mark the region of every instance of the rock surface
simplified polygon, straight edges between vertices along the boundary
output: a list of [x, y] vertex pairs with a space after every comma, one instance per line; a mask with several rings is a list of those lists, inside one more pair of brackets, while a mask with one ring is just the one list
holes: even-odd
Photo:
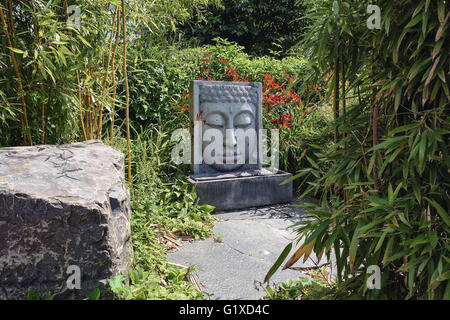
[[[96, 140], [57, 146], [46, 145], [30, 147], [13, 147], [0, 149], [0, 299], [24, 299], [29, 291], [33, 290], [41, 296], [53, 295], [55, 299], [79, 299], [88, 297], [94, 288], [101, 287], [112, 277], [120, 273], [125, 274], [131, 265], [133, 256], [130, 235], [130, 198], [124, 177], [124, 157], [122, 153]], [[80, 289], [69, 289], [67, 285], [68, 279], [73, 279], [73, 271], [68, 271], [68, 267], [74, 265], [80, 268]]]

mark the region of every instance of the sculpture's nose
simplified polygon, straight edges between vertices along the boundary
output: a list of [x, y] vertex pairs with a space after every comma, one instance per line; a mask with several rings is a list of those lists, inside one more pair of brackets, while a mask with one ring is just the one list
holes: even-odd
[[233, 129], [227, 129], [226, 132], [226, 136], [224, 141], [224, 145], [227, 149], [231, 149], [235, 147], [237, 144], [235, 133], [235, 130]]

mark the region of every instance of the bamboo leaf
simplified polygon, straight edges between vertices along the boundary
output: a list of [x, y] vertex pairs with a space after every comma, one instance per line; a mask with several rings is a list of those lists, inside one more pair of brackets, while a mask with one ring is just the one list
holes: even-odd
[[266, 275], [264, 279], [263, 283], [267, 283], [273, 275], [279, 268], [288, 255], [292, 248], [292, 243], [289, 243], [284, 249], [274, 264], [270, 269]]
[[419, 174], [422, 174], [425, 166], [425, 160], [424, 162], [425, 154], [427, 139], [427, 134], [422, 134], [422, 136], [419, 145]]
[[302, 171], [298, 173], [285, 180], [280, 183], [280, 186], [286, 184], [303, 176], [311, 172], [312, 170], [311, 168], [307, 168], [307, 169], [300, 170]]
[[436, 201], [432, 200], [427, 197], [424, 197], [424, 199], [428, 201], [437, 211], [446, 225], [450, 227], [450, 220], [448, 216], [448, 214]]
[[373, 252], [376, 253], [381, 247], [383, 243], [385, 238], [388, 233], [387, 231], [384, 231], [382, 235], [377, 243], [377, 244]]
[[20, 54], [24, 54], [26, 52], [24, 51], [16, 48], [10, 47], [8, 47], [10, 50], [16, 53]]
[[398, 137], [392, 137], [379, 144], [378, 144], [370, 149], [368, 150], [370, 151], [368, 152], [377, 150], [382, 149], [393, 144], [398, 143], [403, 140], [408, 138], [408, 136], [402, 136]]
[[355, 230], [350, 244], [349, 253], [349, 258], [350, 262], [351, 270], [354, 270], [354, 267], [355, 259], [358, 247], [359, 239], [360, 229], [363, 223], [364, 222], [360, 221], [357, 226]]
[[422, 19], [422, 17], [423, 13], [420, 14], [412, 19], [405, 27], [406, 28], [410, 28], [414, 26], [419, 23]]
[[307, 244], [304, 244], [299, 248], [297, 250], [294, 254], [288, 261], [285, 265], [282, 270], [284, 270], [290, 267], [294, 264], [308, 251], [314, 247], [315, 241], [315, 239]]

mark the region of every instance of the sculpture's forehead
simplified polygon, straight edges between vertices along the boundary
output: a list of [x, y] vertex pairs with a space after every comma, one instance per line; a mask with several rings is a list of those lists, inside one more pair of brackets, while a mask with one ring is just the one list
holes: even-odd
[[256, 110], [256, 108], [254, 104], [247, 102], [242, 103], [232, 102], [221, 102], [217, 103], [211, 102], [206, 102], [201, 104], [200, 108], [204, 113], [208, 113], [215, 112], [223, 114], [236, 114], [242, 112], [248, 112], [254, 115]]
[[258, 100], [258, 91], [255, 87], [247, 85], [199, 85], [199, 97], [200, 103], [210, 102], [225, 103], [243, 103], [247, 102], [256, 104]]

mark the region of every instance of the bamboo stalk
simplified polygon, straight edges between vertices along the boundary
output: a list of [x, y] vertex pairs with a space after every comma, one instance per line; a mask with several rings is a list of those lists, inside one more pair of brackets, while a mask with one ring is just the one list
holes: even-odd
[[[93, 96], [89, 90], [87, 92], [89, 96], [89, 103], [92, 107], [92, 126], [93, 126], [92, 130], [91, 139], [93, 139], [97, 135], [94, 133], [98, 133], [98, 124], [97, 117], [98, 119], [98, 114], [95, 102], [93, 98]], [[96, 76], [94, 70], [93, 72], [92, 64], [90, 64], [88, 71], [88, 73], [91, 79], [97, 80]]]
[[[86, 134], [88, 135], [90, 132], [90, 128], [91, 126], [90, 121], [91, 117], [89, 108], [86, 108], [85, 114], [86, 128]], [[87, 106], [88, 106], [88, 103], [87, 96], [83, 91], [83, 97], [82, 97], [84, 105]], [[90, 137], [89, 138], [90, 140]]]
[[89, 113], [90, 121], [90, 139], [94, 139], [94, 132], [95, 120], [94, 115], [95, 117], [94, 106], [91, 104], [92, 102], [91, 96], [88, 92], [87, 96], [87, 100]]
[[[346, 89], [345, 66], [345, 62], [344, 57], [343, 50], [341, 50], [341, 68], [342, 88], [342, 113], [345, 118], [346, 110]], [[349, 198], [350, 190], [345, 190], [344, 193], [345, 204], [349, 204]], [[343, 133], [343, 138], [345, 138], [345, 133]], [[346, 121], [344, 119], [344, 125]], [[348, 210], [345, 211], [348, 212]], [[345, 146], [346, 148], [346, 143]]]
[[[5, 9], [7, 9], [8, 13], [8, 19], [6, 19], [9, 26], [12, 34], [15, 32], [15, 27], [13, 22], [12, 9], [12, 2], [7, 0], [5, 0]], [[26, 145], [27, 141], [25, 132], [24, 119], [23, 114], [20, 114], [20, 118], [21, 130], [23, 138], [23, 144]], [[13, 37], [11, 37], [12, 46], [15, 48], [17, 47], [15, 41]]]
[[[87, 89], [83, 90], [83, 99], [86, 110], [88, 120], [87, 120], [89, 124], [87, 127], [87, 135], [89, 139], [93, 139], [93, 126], [94, 126], [93, 122], [92, 113], [93, 111], [91, 107], [91, 101], [89, 91], [90, 90]], [[83, 65], [84, 71], [86, 75], [90, 76], [90, 73], [87, 66], [85, 61], [83, 61]]]
[[[45, 145], [45, 106], [44, 101], [42, 101], [41, 106], [41, 143]], [[39, 39], [38, 22], [36, 16], [33, 17], [34, 29], [34, 34], [35, 42], [37, 49], [39, 46]], [[40, 66], [38, 62], [37, 67], [37, 76], [41, 76]], [[44, 87], [42, 82], [41, 80], [40, 86], [40, 90], [43, 95], [44, 91]]]
[[346, 87], [345, 68], [345, 62], [343, 53], [343, 49], [341, 52], [341, 63], [342, 67], [341, 69], [342, 87], [342, 113], [345, 114], [346, 112], [346, 92], [345, 85]]
[[[372, 117], [373, 121], [372, 128], [372, 147], [375, 147], [378, 143], [378, 138], [377, 140], [378, 132], [378, 124], [379, 118], [377, 102], [376, 97], [375, 89], [373, 89], [371, 98], [372, 108]], [[376, 158], [375, 159], [373, 167], [373, 176], [375, 184], [375, 191], [379, 193], [379, 181], [377, 163]], [[374, 83], [375, 79], [373, 69], [371, 69], [370, 74], [370, 78], [372, 83]], [[373, 151], [376, 157], [377, 151]]]
[[128, 168], [128, 180], [131, 184], [132, 179], [131, 174], [131, 159], [130, 140], [130, 136], [129, 113], [129, 90], [128, 86], [127, 67], [127, 48], [126, 25], [126, 19], [125, 4], [125, 0], [122, 0], [122, 21], [123, 43], [123, 71], [124, 75], [125, 85], [126, 105], [125, 103], [126, 111], [126, 120], [127, 142], [127, 146]]
[[[404, 271], [403, 277], [405, 288], [408, 288], [408, 271], [406, 271], [408, 270]], [[403, 265], [407, 265], [408, 261], [408, 256], [406, 255], [404, 256], [403, 257]], [[405, 250], [409, 249], [405, 246], [404, 245], [404, 250]]]
[[[118, 14], [119, 10], [119, 6], [116, 6], [116, 7], [113, 19], [112, 25], [109, 42], [107, 56], [107, 60], [105, 68], [105, 73], [104, 77], [102, 81], [102, 93], [101, 91], [102, 100], [99, 109], [100, 107], [99, 114], [99, 122], [98, 127], [99, 129], [97, 133], [97, 139], [101, 138], [103, 115], [102, 117], [103, 109], [103, 102], [104, 94], [106, 87], [106, 82], [108, 74], [109, 67], [111, 55], [110, 54], [115, 27], [116, 21]], [[117, 23], [119, 23], [118, 20]]]
[[[372, 144], [374, 148], [378, 143], [377, 139], [378, 115], [378, 108], [375, 101], [374, 103], [373, 101], [373, 131]], [[379, 190], [378, 177], [378, 171], [377, 166], [376, 159], [375, 159], [373, 167], [373, 173], [375, 185], [375, 189], [378, 193]], [[374, 153], [376, 154], [377, 152], [375, 149]]]
[[[5, 7], [7, 4], [8, 8], [8, 16], [9, 18], [7, 22], [9, 23], [10, 28], [12, 35], [15, 31], [15, 27], [13, 22], [13, 18], [12, 11], [13, 13], [12, 5], [12, 1], [10, 0], [5, 0]], [[20, 115], [21, 130], [23, 137], [23, 142], [25, 146], [27, 144], [25, 131], [24, 118], [23, 114]], [[12, 46], [15, 48], [17, 47], [16, 43], [13, 37], [11, 37]]]
[[[79, 103], [79, 113], [80, 121], [82, 129], [83, 137], [85, 141], [87, 140], [87, 136], [86, 129], [83, 118], [82, 98], [81, 89], [80, 78], [78, 70], [75, 71], [76, 74], [77, 84], [77, 95]], [[69, 42], [70, 46], [74, 60], [76, 60], [76, 57], [73, 51], [72, 40], [72, 31], [68, 28]], [[69, 18], [68, 13], [68, 7], [67, 0], [64, 1], [64, 6], [66, 21], [67, 22]]]
[[112, 144], [113, 133], [114, 121], [115, 113], [115, 109], [116, 87], [116, 79], [115, 58], [119, 40], [120, 36], [120, 32], [121, 24], [119, 23], [120, 19], [120, 12], [118, 12], [117, 21], [116, 32], [116, 36], [113, 51], [111, 60], [112, 78], [112, 85], [113, 89], [112, 98], [111, 115], [110, 130], [110, 140]]
[[339, 78], [340, 80], [339, 73], [339, 53], [336, 53], [334, 70], [335, 69], [334, 97], [334, 102], [333, 106], [334, 116], [335, 125], [334, 132], [334, 142], [337, 143], [338, 139], [338, 128], [336, 124], [336, 120], [338, 119], [339, 115], [339, 104], [340, 100], [339, 95]]
[[[15, 31], [15, 27], [13, 21], [13, 11], [12, 0], [7, 1], [8, 7], [9, 22], [11, 33], [14, 33]], [[14, 39], [12, 39], [12, 44], [13, 42], [14, 47], [16, 47], [16, 44]], [[6, 2], [6, 0], [4, 1]]]
[[79, 104], [79, 112], [80, 120], [82, 128], [83, 135], [85, 142], [87, 139], [87, 135], [85, 125], [83, 121], [82, 99], [81, 87], [80, 83], [80, 79], [78, 70], [76, 70], [77, 86], [77, 92]]
[[[8, 45], [10, 48], [9, 53], [10, 51], [10, 56], [13, 64], [13, 68], [17, 79], [18, 87], [18, 94], [21, 94], [19, 99], [22, 106], [23, 114], [23, 121], [22, 132], [25, 142], [27, 136], [30, 146], [33, 145], [29, 126], [28, 122], [27, 111], [27, 107], [25, 99], [22, 93], [23, 91], [23, 86], [18, 63], [14, 51], [11, 49], [14, 48], [8, 28], [2, 6], [0, 6], [0, 17], [7, 40]], [[12, 13], [10, 13], [10, 17], [12, 18]], [[13, 20], [11, 19], [11, 24], [13, 24]]]

